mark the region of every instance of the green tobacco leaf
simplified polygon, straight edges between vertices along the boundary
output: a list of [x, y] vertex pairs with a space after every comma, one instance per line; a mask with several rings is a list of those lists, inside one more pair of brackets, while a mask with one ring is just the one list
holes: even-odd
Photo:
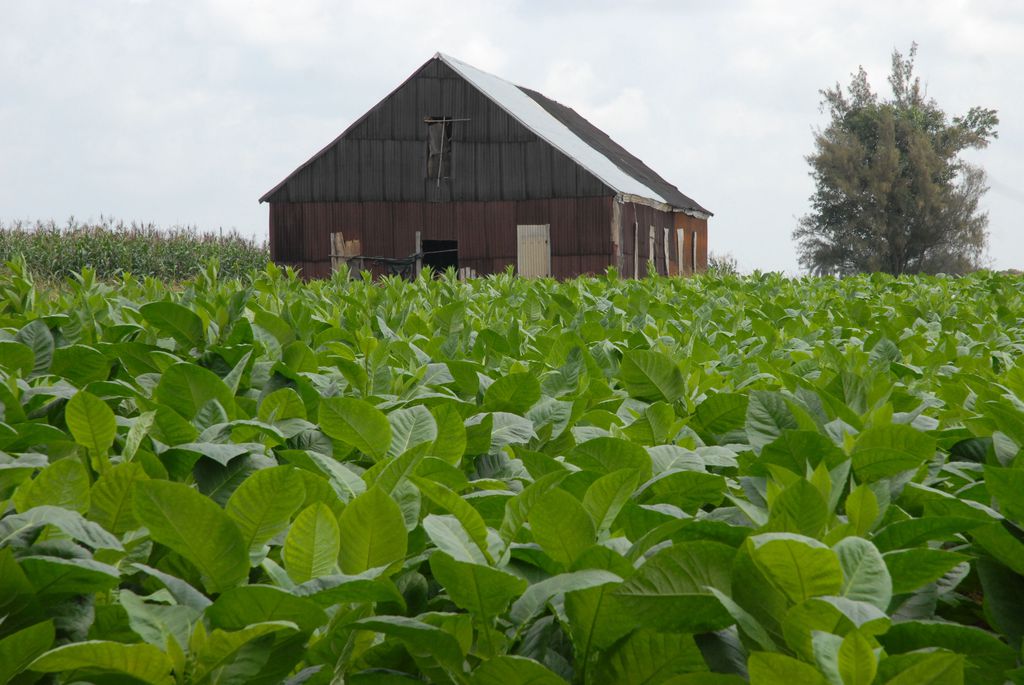
[[705, 632], [719, 629], [731, 624], [733, 619], [715, 596], [708, 588], [715, 588], [725, 593], [730, 591], [732, 562], [737, 550], [723, 544], [707, 541], [691, 541], [678, 543], [653, 555], [614, 594], [628, 610], [638, 624], [659, 630], [677, 632]]
[[566, 681], [536, 661], [521, 656], [504, 655], [485, 660], [473, 673], [469, 682], [473, 685], [565, 685]]
[[622, 469], [598, 478], [587, 490], [582, 502], [584, 508], [591, 518], [599, 534], [607, 533], [624, 505], [632, 495], [638, 484], [638, 472], [628, 469]]
[[202, 321], [196, 313], [184, 306], [173, 302], [165, 301], [143, 304], [139, 310], [143, 317], [161, 333], [172, 338], [186, 350], [201, 346], [204, 341], [204, 333]]
[[448, 488], [438, 483], [417, 477], [411, 477], [410, 481], [427, 497], [436, 505], [446, 510], [457, 518], [463, 528], [478, 547], [484, 558], [489, 559], [487, 526], [479, 512], [475, 509], [464, 499]]
[[115, 674], [129, 677], [154, 685], [171, 685], [174, 681], [171, 673], [173, 666], [168, 656], [161, 650], [149, 644], [124, 644], [116, 642], [91, 640], [58, 647], [42, 655], [29, 666], [30, 670], [46, 673], [59, 673], [80, 670], [103, 674]]
[[639, 685], [668, 682], [673, 675], [708, 669], [692, 635], [683, 634], [665, 634], [643, 629], [634, 632], [601, 655], [595, 672], [594, 685]]
[[756, 448], [762, 448], [778, 438], [788, 429], [796, 429], [800, 426], [781, 393], [765, 391], [752, 391], [749, 397], [746, 418], [745, 427], [749, 443]]
[[391, 427], [385, 414], [366, 401], [350, 397], [330, 397], [321, 399], [319, 411], [319, 424], [324, 433], [333, 438], [351, 445], [363, 453], [377, 460], [386, 456], [392, 439]]
[[743, 429], [745, 424], [748, 401], [747, 395], [733, 393], [718, 393], [705, 398], [696, 408], [696, 416], [701, 425], [705, 430], [714, 435], [722, 435], [731, 431]]
[[404, 599], [392, 582], [382, 576], [386, 568], [375, 568], [360, 574], [350, 576], [339, 574], [319, 577], [296, 586], [290, 591], [296, 596], [309, 598], [325, 609], [341, 603], [382, 602], [392, 602], [404, 606]]
[[153, 540], [167, 546], [193, 563], [201, 571], [203, 583], [208, 592], [220, 592], [243, 582], [248, 575], [249, 563], [247, 548], [238, 527], [218, 505], [187, 485], [164, 481], [139, 481], [135, 483], [132, 501], [134, 513], [140, 522], [147, 527]]
[[811, 537], [819, 537], [824, 531], [830, 518], [829, 506], [818, 489], [806, 479], [801, 478], [783, 489], [772, 503], [767, 526], [768, 530], [801, 534]]
[[430, 539], [438, 549], [448, 554], [459, 561], [485, 565], [489, 564], [487, 558], [479, 547], [471, 538], [457, 518], [453, 516], [441, 516], [430, 514], [423, 519], [422, 526]]
[[31, 374], [38, 375], [47, 372], [51, 363], [55, 348], [54, 337], [46, 323], [40, 319], [34, 319], [21, 328], [15, 336], [15, 341], [29, 347], [34, 355], [34, 363]]
[[401, 616], [375, 616], [370, 618], [362, 619], [352, 624], [356, 628], [378, 632], [395, 638], [401, 641], [413, 656], [433, 657], [439, 664], [450, 672], [462, 672], [463, 654], [458, 642], [452, 635], [436, 627], [414, 619]]
[[202, 407], [212, 400], [216, 400], [227, 412], [229, 417], [233, 416], [234, 401], [233, 394], [219, 377], [209, 370], [192, 363], [182, 362], [172, 365], [164, 371], [155, 391], [155, 395], [162, 405], [169, 407], [186, 419], [192, 420]]
[[900, 654], [928, 648], [941, 648], [967, 656], [964, 673], [967, 682], [999, 682], [1003, 680], [1005, 672], [1017, 665], [1016, 651], [993, 634], [977, 627], [932, 621], [906, 621], [895, 623], [885, 634], [877, 637], [889, 654]]
[[851, 455], [855, 474], [859, 480], [869, 482], [894, 475], [920, 467], [923, 463], [934, 456], [936, 447], [935, 439], [905, 424], [894, 424], [884, 426], [869, 428], [858, 435]]
[[672, 403], [686, 393], [686, 384], [681, 371], [673, 360], [664, 353], [654, 350], [628, 350], [624, 353], [619, 369], [619, 378], [632, 397], [647, 401], [663, 400]]
[[454, 603], [484, 620], [502, 614], [512, 599], [522, 594], [527, 589], [527, 581], [503, 571], [479, 564], [458, 561], [446, 553], [438, 551], [431, 555], [430, 565], [433, 576], [446, 590]]
[[751, 685], [794, 685], [798, 682], [802, 685], [829, 685], [829, 681], [814, 667], [783, 654], [762, 652], [753, 652], [748, 659], [748, 668]]
[[514, 603], [510, 612], [510, 618], [516, 623], [524, 623], [540, 611], [542, 606], [557, 595], [570, 592], [584, 590], [604, 585], [621, 583], [623, 578], [613, 573], [599, 569], [587, 569], [578, 571], [560, 574], [530, 585]]
[[991, 466], [984, 466], [985, 486], [993, 498], [997, 501], [1001, 511], [1006, 517], [1018, 523], [1024, 523], [1024, 469], [1016, 468], [1006, 468]]
[[207, 683], [234, 682], [233, 673], [237, 673], [237, 679], [243, 682], [247, 682], [261, 671], [269, 656], [268, 649], [272, 643], [267, 637], [279, 632], [297, 630], [295, 624], [282, 621], [274, 621], [254, 624], [237, 631], [213, 630], [201, 645], [193, 645], [194, 663], [193, 678], [196, 683]]
[[32, 584], [36, 593], [42, 595], [67, 596], [81, 594], [85, 595], [109, 590], [117, 585], [120, 579], [118, 568], [89, 559], [68, 559], [52, 556], [26, 556], [19, 559], [20, 566]]
[[49, 649], [54, 640], [55, 635], [54, 624], [50, 619], [33, 625], [18, 631], [0, 640], [0, 682], [5, 683], [12, 682], [13, 677], [24, 670], [38, 657]]
[[386, 416], [391, 428], [392, 439], [387, 452], [388, 456], [396, 457], [423, 443], [433, 443], [438, 434], [437, 423], [427, 408], [421, 405], [417, 405], [409, 408], [394, 410]]
[[529, 515], [530, 528], [534, 539], [550, 557], [567, 568], [588, 548], [594, 544], [596, 532], [593, 521], [578, 499], [561, 489], [555, 489], [547, 492], [539, 498]]
[[302, 506], [306, 495], [302, 477], [292, 468], [287, 465], [257, 470], [243, 481], [230, 497], [225, 508], [226, 512], [235, 522], [249, 551], [256, 551], [265, 543], [286, 529], [293, 514]]
[[24, 482], [18, 489], [13, 498], [13, 503], [19, 512], [24, 512], [34, 507], [48, 505], [60, 507], [84, 514], [90, 509], [90, 493], [89, 476], [81, 461], [76, 458], [69, 457], [57, 460], [45, 468], [33, 480]]
[[297, 583], [302, 583], [317, 577], [328, 575], [335, 570], [341, 544], [338, 522], [330, 508], [321, 502], [316, 502], [302, 511], [291, 525], [282, 553], [285, 568], [290, 578]]
[[890, 657], [881, 661], [879, 665], [878, 678], [887, 685], [965, 685], [965, 661], [962, 655], [945, 652], [909, 655], [908, 665], [891, 677], [883, 677], [883, 673], [887, 676], [893, 675], [885, 667], [892, 662], [902, 663], [900, 656]]
[[858, 631], [852, 631], [844, 637], [838, 652], [837, 666], [843, 685], [871, 685], [877, 672], [877, 661], [872, 644]]
[[376, 486], [352, 500], [345, 508], [338, 521], [340, 533], [340, 552], [338, 557], [342, 571], [347, 574], [355, 574], [380, 566], [388, 566], [405, 558], [408, 542], [408, 536], [402, 513], [395, 501]]
[[49, 373], [60, 376], [70, 381], [78, 387], [82, 387], [92, 382], [107, 380], [112, 362], [102, 353], [92, 347], [77, 344], [66, 347], [57, 348], [54, 353]]
[[309, 633], [327, 622], [328, 618], [326, 612], [313, 600], [296, 596], [285, 590], [267, 585], [250, 585], [230, 589], [225, 592], [204, 612], [212, 627], [230, 631], [240, 630], [252, 624], [275, 621], [293, 622], [301, 631]]
[[483, 407], [486, 411], [499, 412], [507, 412], [523, 415], [526, 411], [540, 400], [541, 396], [540, 382], [535, 375], [527, 373], [514, 373], [499, 377], [488, 388], [484, 394]]
[[11, 340], [0, 340], [0, 369], [4, 369], [13, 375], [16, 372], [23, 376], [27, 376], [33, 370], [35, 363], [35, 355], [32, 349], [25, 344]]
[[78, 391], [65, 406], [65, 417], [68, 427], [77, 443], [95, 453], [105, 455], [112, 445], [116, 436], [117, 427], [114, 413], [105, 402], [85, 391]]
[[836, 554], [821, 542], [804, 536], [785, 533], [768, 533], [748, 538], [750, 553], [755, 563], [769, 581], [793, 603], [799, 603], [816, 596], [839, 594], [843, 583], [843, 572]]
[[864, 601], [877, 607], [883, 612], [887, 611], [893, 593], [891, 577], [882, 556], [872, 543], [862, 538], [848, 537], [834, 545], [833, 550], [838, 558], [844, 577], [841, 596], [857, 601]]
[[93, 485], [90, 496], [89, 518], [115, 535], [119, 536], [138, 526], [132, 506], [132, 495], [134, 483], [147, 478], [143, 467], [137, 463], [122, 463], [109, 468]]
[[584, 442], [578, 445], [566, 455], [566, 460], [581, 469], [605, 475], [623, 469], [636, 469], [641, 483], [650, 479], [652, 472], [652, 464], [650, 455], [642, 446], [620, 438], [598, 437]]
[[527, 521], [530, 513], [541, 497], [550, 490], [558, 486], [568, 475], [568, 471], [560, 471], [545, 474], [526, 487], [520, 493], [506, 501], [504, 517], [499, 531], [502, 539], [511, 544]]
[[110, 533], [97, 523], [85, 519], [78, 513], [64, 508], [47, 505], [40, 505], [20, 514], [6, 516], [0, 519], [0, 547], [8, 544], [23, 532], [46, 525], [54, 527], [72, 538], [95, 549], [104, 549], [123, 550], [122, 544], [119, 538]]
[[936, 581], [959, 564], [971, 560], [968, 556], [940, 549], [924, 548], [917, 548], [890, 552], [883, 555], [883, 559], [889, 571], [893, 587], [893, 594], [899, 595], [914, 591], [929, 583]]

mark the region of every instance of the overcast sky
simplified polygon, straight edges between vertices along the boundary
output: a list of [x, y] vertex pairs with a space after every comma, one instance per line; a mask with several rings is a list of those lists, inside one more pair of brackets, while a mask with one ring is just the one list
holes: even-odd
[[1024, 268], [1024, 2], [975, 0], [794, 2], [782, 0], [604, 2], [563, 0], [466, 2], [291, 0], [0, 0], [0, 220], [112, 217], [213, 229], [230, 227], [265, 240], [269, 210], [258, 198], [388, 93], [439, 50], [572, 106], [714, 214], [709, 226], [711, 252], [734, 254], [743, 269], [799, 271], [791, 233], [813, 190], [804, 158], [812, 149], [812, 130], [826, 122], [818, 107], [819, 89], [843, 82], [863, 63], [875, 88], [887, 94], [890, 53], [919, 42], [918, 71], [932, 96], [952, 115], [978, 104], [999, 110], [999, 138], [990, 148], [969, 155], [989, 172], [990, 257], [995, 268]]

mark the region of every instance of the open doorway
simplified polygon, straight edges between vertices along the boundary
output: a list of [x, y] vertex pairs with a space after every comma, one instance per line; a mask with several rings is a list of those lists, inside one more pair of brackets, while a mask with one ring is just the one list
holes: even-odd
[[458, 268], [458, 242], [453, 240], [422, 240], [422, 247], [423, 254], [422, 263], [423, 267], [430, 267], [435, 274], [442, 273], [449, 267]]

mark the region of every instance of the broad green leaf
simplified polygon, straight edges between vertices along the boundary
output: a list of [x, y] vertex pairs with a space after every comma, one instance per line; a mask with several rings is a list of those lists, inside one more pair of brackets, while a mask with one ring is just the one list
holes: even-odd
[[877, 637], [889, 654], [900, 654], [927, 648], [941, 648], [967, 656], [963, 675], [970, 682], [998, 682], [1002, 680], [1006, 671], [1017, 666], [1016, 651], [993, 634], [978, 627], [934, 621], [906, 621], [896, 623], [883, 635]]
[[304, 597], [298, 597], [287, 591], [276, 587], [264, 585], [250, 585], [230, 589], [225, 592], [204, 612], [212, 627], [229, 631], [240, 630], [252, 624], [274, 621], [284, 621], [294, 623], [303, 632], [311, 632], [327, 622], [327, 614], [317, 603]]
[[202, 407], [212, 400], [216, 400], [227, 412], [229, 417], [233, 416], [234, 401], [233, 394], [219, 377], [209, 370], [192, 363], [182, 362], [170, 366], [164, 371], [156, 388], [155, 397], [162, 405], [170, 408], [186, 419], [192, 420]]
[[858, 631], [852, 631], [844, 637], [838, 652], [838, 671], [844, 685], [871, 685], [877, 671], [877, 660], [871, 643]]
[[584, 508], [591, 517], [599, 535], [608, 532], [612, 524], [626, 502], [632, 495], [638, 484], [638, 473], [629, 469], [622, 469], [598, 478], [587, 490], [582, 502]]
[[66, 378], [78, 387], [83, 387], [91, 382], [107, 380], [110, 372], [111, 363], [105, 355], [92, 347], [78, 344], [55, 349], [50, 369], [50, 373]]
[[204, 333], [202, 321], [196, 313], [184, 306], [170, 301], [158, 301], [142, 305], [139, 310], [143, 317], [162, 334], [171, 337], [180, 344], [185, 351], [201, 346], [204, 340]]
[[338, 523], [331, 509], [321, 502], [316, 502], [302, 511], [291, 525], [282, 552], [285, 568], [290, 578], [297, 583], [302, 583], [314, 578], [331, 574], [335, 569], [341, 543]]
[[17, 510], [23, 513], [34, 507], [48, 505], [65, 508], [83, 514], [90, 509], [90, 495], [89, 476], [81, 461], [76, 458], [70, 457], [57, 460], [45, 468], [32, 480], [24, 482], [18, 489], [12, 499]]
[[246, 544], [237, 526], [219, 506], [187, 485], [164, 481], [137, 481], [134, 486], [132, 501], [135, 517], [147, 527], [153, 540], [167, 546], [193, 563], [201, 573], [203, 583], [208, 592], [220, 592], [243, 582], [248, 575], [249, 563]]
[[59, 673], [80, 670], [103, 674], [116, 674], [154, 685], [170, 685], [175, 681], [171, 675], [172, 663], [164, 652], [149, 644], [124, 644], [116, 642], [89, 640], [60, 646], [47, 652], [38, 658], [29, 666], [30, 670], [45, 673]]
[[517, 623], [524, 623], [535, 615], [543, 605], [557, 595], [569, 592], [584, 590], [604, 585], [621, 583], [623, 578], [613, 573], [599, 569], [587, 569], [568, 573], [560, 574], [530, 585], [514, 603], [510, 612], [510, 618]]
[[823, 533], [830, 519], [828, 504], [817, 488], [805, 479], [801, 478], [783, 489], [771, 504], [769, 519], [766, 530], [795, 533], [812, 537], [818, 537]]
[[819, 541], [803, 536], [785, 533], [768, 533], [748, 538], [751, 556], [757, 566], [774, 586], [784, 593], [791, 602], [798, 603], [816, 596], [839, 594], [843, 581], [843, 574], [838, 558], [833, 551]]
[[38, 657], [49, 649], [54, 641], [55, 635], [53, 620], [46, 620], [18, 631], [0, 640], [0, 682], [6, 683], [11, 682], [13, 677], [24, 670]]
[[992, 466], [984, 466], [984, 479], [986, 488], [998, 504], [1002, 513], [1008, 518], [1018, 523], [1024, 524], [1024, 469], [1016, 468], [1004, 468]]
[[148, 478], [141, 464], [129, 462], [115, 465], [104, 472], [93, 485], [91, 491], [88, 517], [115, 535], [119, 536], [139, 526], [132, 507], [132, 495], [135, 482]]
[[[936, 652], [928, 654], [912, 655], [915, 657], [910, 665], [891, 678], [884, 680], [885, 685], [964, 685], [965, 681], [964, 656], [947, 652]], [[894, 661], [900, 657], [890, 657], [879, 663], [879, 676], [882, 676], [883, 669], [890, 660]]]
[[286, 529], [292, 516], [303, 504], [305, 497], [305, 488], [299, 475], [292, 467], [280, 466], [255, 471], [232, 493], [225, 508], [226, 512], [235, 522], [249, 551], [256, 551], [265, 543]]
[[356, 575], [335, 574], [319, 577], [298, 585], [291, 589], [291, 593], [300, 597], [307, 597], [321, 606], [327, 608], [341, 603], [382, 602], [394, 602], [400, 605], [404, 605], [404, 599], [393, 583], [383, 576], [387, 568], [379, 567]]
[[397, 639], [403, 643], [412, 655], [433, 658], [443, 667], [450, 672], [462, 672], [463, 655], [458, 642], [452, 635], [434, 626], [414, 619], [401, 616], [375, 616], [357, 621], [352, 625], [356, 628], [378, 632]]
[[[193, 645], [194, 662], [193, 679], [197, 682], [235, 682], [229, 675], [240, 660], [248, 656], [253, 657], [250, 663], [243, 666], [242, 683], [258, 674], [267, 661], [268, 649], [271, 643], [266, 637], [280, 632], [297, 630], [295, 624], [283, 621], [274, 621], [253, 624], [237, 631], [213, 630], [201, 645]], [[251, 643], [253, 650], [247, 649]]]
[[722, 435], [731, 431], [743, 429], [745, 424], [748, 401], [747, 395], [735, 393], [716, 393], [703, 400], [696, 408], [696, 416], [701, 425], [705, 430], [714, 435]]
[[920, 467], [923, 463], [934, 456], [936, 447], [935, 439], [903, 423], [883, 426], [868, 428], [857, 437], [852, 454], [853, 468], [858, 479], [865, 482], [870, 482]]
[[409, 408], [394, 410], [386, 416], [391, 428], [392, 439], [388, 451], [388, 456], [396, 457], [423, 443], [433, 443], [438, 435], [437, 423], [427, 408], [421, 405], [417, 405]]
[[126, 589], [122, 588], [118, 594], [118, 602], [127, 614], [130, 628], [146, 642], [160, 648], [165, 648], [172, 639], [179, 646], [188, 644], [193, 625], [200, 617], [200, 612], [193, 607], [165, 602], [172, 598], [167, 590], [159, 590], [153, 597], [161, 601], [147, 602], [145, 597], [141, 597]]
[[627, 440], [609, 437], [599, 437], [584, 442], [578, 445], [566, 455], [566, 461], [584, 470], [605, 475], [623, 469], [636, 469], [639, 473], [639, 482], [645, 482], [650, 479], [652, 471], [651, 457], [643, 447]]
[[845, 506], [848, 519], [853, 528], [853, 533], [862, 537], [866, 536], [873, 528], [880, 514], [879, 502], [876, 496], [867, 485], [861, 484], [852, 490], [845, 500]]
[[654, 350], [628, 350], [623, 355], [619, 370], [619, 378], [631, 396], [641, 400], [652, 401], [663, 400], [671, 404], [686, 393], [686, 383], [681, 371], [674, 361], [662, 352]]
[[65, 406], [65, 418], [69, 429], [76, 442], [95, 453], [105, 455], [112, 445], [116, 436], [117, 427], [114, 413], [107, 404], [95, 396], [85, 391], [78, 391]]
[[69, 559], [53, 556], [24, 556], [19, 559], [19, 565], [32, 584], [36, 594], [45, 595], [67, 596], [80, 594], [85, 595], [109, 590], [117, 585], [120, 579], [118, 569], [107, 564], [84, 558]]
[[446, 553], [459, 561], [477, 564], [488, 565], [488, 560], [481, 549], [471, 538], [457, 518], [453, 516], [441, 516], [430, 514], [423, 519], [422, 525], [424, 530], [437, 549]]
[[346, 507], [339, 518], [340, 544], [339, 560], [341, 569], [345, 574], [355, 574], [380, 566], [387, 566], [404, 559], [407, 549], [408, 537], [402, 513], [395, 501], [376, 486], [351, 501]]
[[51, 363], [55, 348], [54, 337], [46, 323], [40, 319], [33, 319], [20, 329], [15, 336], [15, 341], [30, 348], [34, 356], [34, 364], [30, 375], [39, 375], [48, 371]]
[[969, 518], [957, 516], [929, 516], [922, 518], [915, 518], [904, 520], [898, 520], [883, 527], [873, 535], [872, 541], [879, 550], [884, 553], [889, 551], [921, 545], [928, 542], [952, 540], [957, 538], [959, 534], [983, 528], [987, 525], [986, 521], [975, 518]]
[[887, 611], [892, 595], [892, 580], [882, 556], [871, 542], [859, 537], [847, 537], [837, 543], [833, 548], [842, 569], [844, 578], [841, 595], [853, 600], [866, 602], [878, 607], [882, 612]]
[[892, 581], [893, 594], [899, 595], [914, 591], [929, 583], [936, 581], [959, 564], [970, 560], [967, 556], [946, 550], [927, 548], [917, 548], [890, 552], [882, 555]]
[[522, 594], [527, 588], [527, 581], [509, 573], [483, 565], [459, 561], [444, 552], [438, 551], [430, 556], [430, 565], [433, 576], [445, 589], [452, 600], [457, 605], [482, 619], [492, 618], [502, 614], [512, 599]]
[[484, 394], [483, 403], [483, 408], [488, 411], [495, 412], [508, 412], [522, 415], [541, 399], [541, 386], [535, 375], [527, 373], [514, 373], [499, 377], [489, 386]]
[[444, 509], [456, 517], [463, 528], [469, 535], [486, 559], [490, 559], [487, 529], [485, 522], [479, 512], [475, 509], [464, 499], [446, 487], [438, 483], [417, 477], [413, 477], [409, 479], [419, 489], [421, 493], [438, 506]]
[[391, 427], [385, 414], [364, 400], [351, 397], [330, 397], [321, 399], [319, 411], [319, 423], [322, 430], [330, 437], [348, 444], [374, 459], [378, 460], [386, 456], [392, 439]]
[[759, 449], [779, 438], [786, 429], [798, 429], [799, 425], [783, 396], [777, 392], [761, 391], [752, 391], [749, 396], [745, 426], [749, 443]]
[[568, 471], [559, 471], [546, 474], [524, 488], [520, 493], [506, 501], [504, 515], [500, 529], [501, 538], [509, 544], [513, 541], [526, 523], [533, 508], [542, 496], [550, 490], [558, 486], [568, 475]]
[[753, 652], [748, 659], [748, 668], [751, 685], [793, 685], [797, 683], [804, 685], [829, 685], [828, 680], [814, 667], [783, 654], [763, 652]]
[[35, 363], [35, 355], [32, 349], [23, 343], [10, 340], [0, 340], [0, 368], [12, 374], [16, 372], [25, 377], [34, 370]]
[[595, 671], [594, 685], [639, 685], [668, 682], [673, 675], [708, 669], [692, 635], [659, 633], [643, 629], [634, 632], [602, 654]]
[[20, 514], [6, 516], [0, 519], [0, 547], [9, 544], [22, 533], [44, 526], [52, 526], [74, 539], [96, 549], [123, 550], [122, 544], [119, 538], [112, 534], [96, 523], [85, 519], [79, 513], [63, 508], [50, 505], [40, 505]]
[[730, 590], [732, 562], [737, 550], [720, 543], [705, 541], [689, 541], [675, 544], [653, 555], [614, 594], [641, 625], [664, 631], [681, 632], [704, 632], [721, 629], [734, 621], [709, 588], [715, 588], [727, 594]]
[[473, 673], [469, 681], [473, 685], [565, 685], [565, 681], [547, 668], [534, 660], [519, 656], [509, 655], [503, 655], [483, 661]]
[[547, 491], [539, 498], [529, 514], [529, 521], [533, 538], [550, 557], [567, 568], [588, 548], [595, 543], [596, 532], [593, 521], [578, 499], [561, 489]]

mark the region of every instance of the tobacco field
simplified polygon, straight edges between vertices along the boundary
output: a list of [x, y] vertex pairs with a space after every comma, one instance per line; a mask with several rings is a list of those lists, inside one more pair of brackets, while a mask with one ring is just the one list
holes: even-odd
[[274, 266], [231, 280], [209, 265], [194, 279], [171, 286], [152, 278], [100, 280], [89, 270], [59, 282], [35, 283], [23, 263], [11, 262], [0, 277], [0, 682], [197, 684], [294, 683], [525, 685], [911, 684], [1024, 682], [1024, 356], [1024, 279], [988, 273], [963, 278], [863, 276], [837, 280], [757, 275], [621, 280], [612, 275], [561, 282], [515, 278], [305, 281]]

